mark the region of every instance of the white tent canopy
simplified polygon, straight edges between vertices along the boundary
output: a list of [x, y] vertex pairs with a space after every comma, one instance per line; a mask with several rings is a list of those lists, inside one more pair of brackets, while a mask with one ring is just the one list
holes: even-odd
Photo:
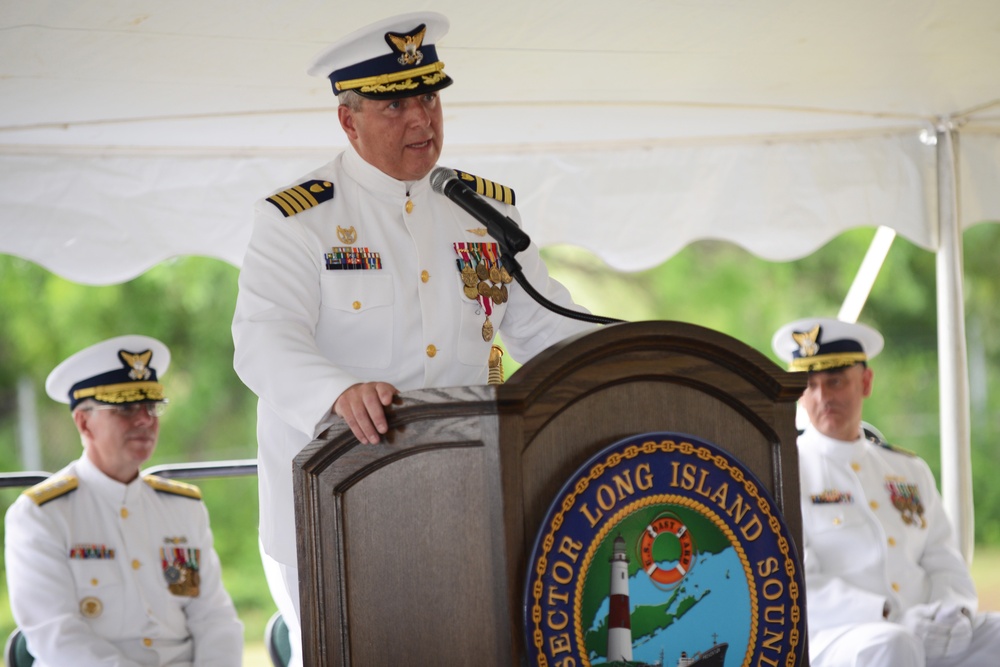
[[1000, 217], [1000, 7], [996, 0], [636, 0], [611, 5], [593, 0], [514, 0], [498, 5], [459, 1], [354, 3], [313, 0], [255, 3], [226, 0], [53, 0], [3, 4], [0, 16], [0, 252], [26, 257], [75, 282], [100, 284], [127, 280], [167, 257], [188, 254], [215, 256], [238, 265], [249, 234], [252, 202], [328, 160], [345, 141], [336, 121], [329, 83], [304, 74], [310, 59], [335, 38], [387, 15], [427, 8], [449, 15], [452, 29], [437, 47], [456, 84], [444, 92], [447, 148], [442, 162], [514, 186], [528, 233], [540, 245], [571, 243], [591, 249], [616, 269], [633, 270], [656, 265], [696, 238], [726, 239], [770, 260], [802, 257], [852, 226], [885, 226], [939, 255], [943, 410], [956, 432], [942, 434], [947, 458], [959, 461], [957, 478], [945, 468], [945, 493], [952, 514], [968, 514], [970, 502], [951, 488], [966, 481], [968, 437], [961, 302], [960, 229]]

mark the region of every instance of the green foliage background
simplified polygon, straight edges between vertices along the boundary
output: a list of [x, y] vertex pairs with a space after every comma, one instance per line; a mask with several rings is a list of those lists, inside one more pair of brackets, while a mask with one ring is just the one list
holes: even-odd
[[[255, 398], [233, 373], [230, 325], [236, 294], [237, 269], [216, 260], [192, 256], [167, 262], [124, 284], [100, 287], [73, 284], [26, 260], [0, 255], [0, 470], [22, 470], [19, 451], [17, 391], [19, 381], [33, 384], [44, 469], [53, 472], [80, 454], [79, 438], [65, 408], [44, 395], [44, 378], [58, 362], [83, 347], [116, 334], [139, 333], [155, 336], [170, 345], [173, 361], [163, 379], [172, 403], [162, 420], [160, 444], [151, 464], [255, 457]], [[593, 312], [629, 320], [672, 319], [696, 323], [732, 335], [775, 359], [769, 345], [773, 332], [788, 320], [815, 315], [835, 317], [875, 230], [861, 229], [846, 233], [806, 259], [781, 263], [764, 262], [734, 246], [716, 242], [696, 243], [655, 269], [628, 274], [612, 271], [590, 253], [571, 247], [550, 248], [543, 252], [553, 275], [568, 286], [578, 301]], [[886, 351], [872, 363], [876, 374], [875, 395], [866, 404], [866, 417], [894, 443], [920, 453], [939, 472], [935, 255], [898, 238], [860, 319], [878, 328], [886, 338]], [[997, 379], [1000, 339], [989, 334], [1000, 327], [1000, 314], [994, 306], [1000, 296], [994, 251], [1000, 241], [1000, 225], [988, 224], [969, 229], [964, 236], [967, 326], [972, 392], [972, 438], [977, 544], [1000, 545], [1000, 486], [990, 483], [1000, 468]], [[257, 548], [257, 491], [254, 477], [200, 481], [211, 515], [228, 588], [237, 604], [250, 641], [258, 641], [274, 607], [264, 582]], [[0, 580], [0, 638], [14, 627], [6, 600], [6, 580]], [[20, 490], [0, 490], [0, 510], [5, 510]], [[506, 360], [508, 376], [517, 366]]]

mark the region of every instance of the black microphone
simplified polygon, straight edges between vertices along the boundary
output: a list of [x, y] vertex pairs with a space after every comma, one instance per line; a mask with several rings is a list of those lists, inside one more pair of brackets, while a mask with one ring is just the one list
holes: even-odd
[[430, 180], [431, 186], [434, 191], [447, 197], [486, 227], [488, 234], [497, 240], [501, 247], [511, 254], [525, 250], [531, 242], [528, 236], [515, 221], [499, 212], [465, 183], [458, 178], [454, 170], [443, 167], [438, 167], [433, 170]]

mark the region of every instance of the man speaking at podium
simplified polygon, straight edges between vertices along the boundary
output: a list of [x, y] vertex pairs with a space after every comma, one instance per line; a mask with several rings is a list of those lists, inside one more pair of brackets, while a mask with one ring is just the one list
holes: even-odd
[[1000, 664], [1000, 614], [976, 613], [977, 595], [965, 562], [957, 548], [931, 472], [923, 460], [863, 430], [862, 403], [872, 393], [873, 373], [867, 362], [883, 348], [883, 337], [869, 326], [815, 317], [790, 323], [776, 333], [772, 343], [778, 357], [790, 363], [790, 370], [808, 372], [808, 384], [799, 402], [810, 419], [798, 441], [810, 660], [812, 667], [985, 667]]
[[[360, 442], [376, 444], [388, 429], [384, 409], [398, 392], [420, 388], [484, 384], [493, 335], [499, 331], [511, 355], [522, 362], [559, 340], [594, 326], [552, 314], [537, 304], [510, 278], [510, 264], [481, 222], [431, 187], [431, 177], [443, 145], [443, 115], [439, 92], [453, 83], [436, 51], [436, 42], [447, 32], [448, 20], [439, 14], [423, 12], [389, 18], [344, 37], [317, 57], [308, 73], [329, 78], [339, 101], [338, 118], [351, 146], [332, 161], [257, 203], [253, 232], [242, 267], [233, 326], [236, 372], [258, 396], [258, 429], [261, 542], [272, 591], [298, 644], [298, 587], [292, 475], [292, 457], [330, 425], [334, 414], [344, 419]], [[533, 244], [516, 257], [528, 282], [552, 302], [578, 310], [564, 287], [550, 278]], [[458, 171], [455, 176], [471, 184], [501, 216], [519, 222], [512, 189]]]

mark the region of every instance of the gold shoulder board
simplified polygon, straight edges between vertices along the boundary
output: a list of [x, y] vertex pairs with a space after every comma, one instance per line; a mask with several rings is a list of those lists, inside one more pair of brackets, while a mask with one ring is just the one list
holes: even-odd
[[876, 445], [890, 451], [906, 456], [915, 458], [919, 456], [914, 452], [880, 440]]
[[157, 491], [191, 498], [201, 500], [202, 497], [200, 489], [196, 486], [186, 483], [160, 477], [153, 475], [147, 475], [142, 478], [148, 485]]
[[511, 188], [465, 172], [455, 170], [458, 177], [468, 185], [474, 189], [478, 194], [495, 199], [505, 204], [515, 205], [515, 193]]
[[284, 217], [289, 217], [313, 207], [319, 204], [334, 199], [334, 186], [330, 181], [310, 180], [277, 193], [267, 198], [267, 201], [276, 206], [282, 213]]
[[23, 494], [31, 498], [36, 505], [40, 506], [54, 499], [64, 495], [74, 490], [78, 487], [78, 477], [71, 475], [62, 475], [50, 478], [24, 491]]

